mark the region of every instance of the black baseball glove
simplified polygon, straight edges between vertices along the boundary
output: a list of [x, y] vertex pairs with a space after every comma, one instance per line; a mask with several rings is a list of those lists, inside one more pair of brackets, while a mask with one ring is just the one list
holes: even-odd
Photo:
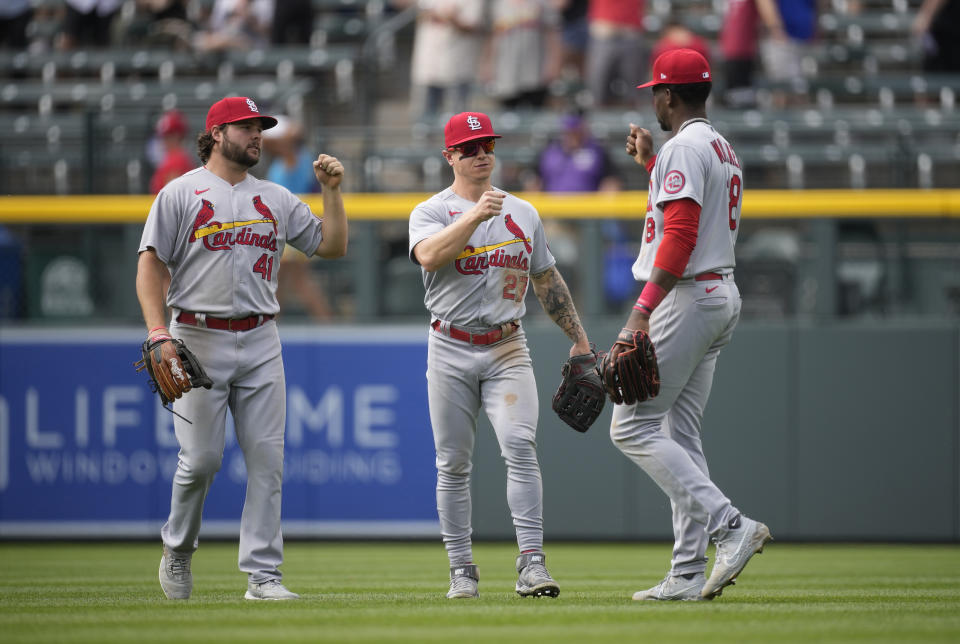
[[195, 387], [211, 388], [213, 384], [194, 355], [181, 340], [165, 335], [161, 335], [145, 340], [141, 347], [142, 359], [134, 363], [137, 373], [145, 369], [149, 373], [151, 390], [159, 395], [164, 407]]
[[660, 388], [660, 375], [654, 346], [648, 334], [642, 330], [632, 330], [624, 328], [609, 352], [602, 355], [600, 368], [603, 384], [612, 402], [616, 404], [632, 404], [645, 401], [658, 395]]
[[597, 368], [598, 356], [592, 346], [590, 353], [570, 357], [561, 367], [562, 381], [552, 401], [552, 408], [564, 422], [579, 432], [586, 432], [603, 410], [605, 399], [604, 388]]

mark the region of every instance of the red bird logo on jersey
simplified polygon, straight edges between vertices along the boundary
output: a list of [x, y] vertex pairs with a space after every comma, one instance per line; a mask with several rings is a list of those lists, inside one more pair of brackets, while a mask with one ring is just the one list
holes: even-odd
[[266, 219], [271, 220], [275, 234], [277, 234], [277, 221], [268, 206], [264, 203], [259, 195], [252, 197], [253, 204], [258, 213], [262, 215]]
[[211, 227], [221, 228], [221, 223], [212, 220], [214, 216], [214, 207], [213, 203], [203, 198], [200, 210], [197, 214], [189, 242], [192, 243], [198, 240], [197, 232], [204, 228]]
[[517, 223], [512, 218], [511, 214], [506, 214], [503, 220], [508, 231], [523, 242], [528, 253], [532, 253], [532, 247], [527, 236], [524, 233]]

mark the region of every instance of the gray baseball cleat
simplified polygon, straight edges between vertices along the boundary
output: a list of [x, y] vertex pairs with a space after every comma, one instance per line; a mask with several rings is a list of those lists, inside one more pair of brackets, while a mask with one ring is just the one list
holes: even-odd
[[297, 594], [292, 592], [285, 588], [283, 584], [277, 579], [272, 579], [259, 583], [249, 582], [244, 598], [248, 600], [295, 600], [301, 597]]
[[703, 598], [710, 599], [720, 595], [723, 588], [732, 584], [754, 554], [762, 552], [764, 544], [773, 539], [767, 525], [742, 516], [734, 520], [734, 525], [726, 530], [724, 534], [715, 539], [716, 545], [715, 562], [710, 576], [700, 593]]
[[545, 566], [545, 555], [541, 552], [533, 552], [519, 555], [516, 561], [516, 568], [518, 572], [518, 579], [516, 585], [516, 592], [522, 597], [534, 596], [538, 597], [542, 596], [557, 597], [560, 591], [558, 584], [550, 575]]
[[706, 581], [705, 576], [703, 572], [674, 576], [668, 574], [660, 583], [649, 589], [635, 592], [632, 597], [633, 600], [691, 601], [697, 601], [707, 599], [701, 596], [701, 591]]
[[159, 569], [159, 581], [165, 596], [169, 599], [189, 599], [192, 591], [192, 574], [190, 570], [192, 554], [187, 555], [175, 553], [164, 546]]
[[450, 587], [446, 596], [448, 599], [471, 598], [476, 598], [479, 596], [478, 587], [479, 576], [477, 566], [473, 564], [458, 564], [450, 567]]

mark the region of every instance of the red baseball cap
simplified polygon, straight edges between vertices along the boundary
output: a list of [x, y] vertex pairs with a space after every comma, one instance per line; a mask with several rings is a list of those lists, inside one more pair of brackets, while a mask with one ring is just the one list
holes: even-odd
[[156, 131], [157, 135], [162, 136], [173, 134], [185, 135], [188, 128], [187, 122], [183, 114], [177, 110], [170, 110], [162, 115], [156, 124]]
[[247, 97], [226, 97], [213, 104], [209, 109], [206, 120], [206, 130], [208, 131], [215, 126], [240, 121], [251, 118], [261, 118], [263, 130], [274, 127], [277, 123], [277, 119], [260, 113], [259, 109], [253, 100]]
[[477, 112], [464, 112], [455, 115], [449, 119], [444, 129], [445, 139], [445, 146], [449, 148], [472, 140], [488, 138], [502, 138], [494, 132], [490, 118], [485, 114]]
[[668, 51], [660, 55], [653, 64], [653, 80], [636, 87], [645, 88], [660, 84], [688, 84], [712, 81], [710, 68], [706, 59], [695, 50], [682, 48]]

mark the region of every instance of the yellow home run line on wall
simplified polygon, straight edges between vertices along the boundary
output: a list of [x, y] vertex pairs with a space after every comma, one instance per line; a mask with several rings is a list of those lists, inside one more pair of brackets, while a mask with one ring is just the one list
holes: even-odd
[[[749, 219], [787, 219], [909, 217], [960, 217], [960, 189], [918, 190], [752, 190], [744, 189], [742, 216]], [[38, 224], [43, 223], [143, 223], [155, 197], [148, 195], [105, 195], [39, 196], [0, 196], [0, 223]], [[591, 219], [642, 218], [646, 210], [647, 192], [629, 191], [616, 193], [571, 193], [567, 194], [515, 193], [518, 197], [530, 201], [539, 211], [544, 219]], [[374, 221], [407, 220], [412, 209], [432, 195], [421, 193], [344, 193], [344, 200], [349, 219], [355, 221], [367, 220]], [[322, 196], [304, 194], [303, 199], [317, 213], [322, 215]]]

